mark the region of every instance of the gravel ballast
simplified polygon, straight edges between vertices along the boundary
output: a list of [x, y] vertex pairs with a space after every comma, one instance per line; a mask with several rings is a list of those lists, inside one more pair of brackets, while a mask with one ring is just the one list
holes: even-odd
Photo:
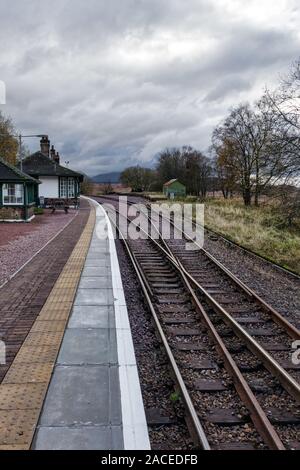
[[227, 242], [221, 238], [216, 236], [212, 236], [206, 233], [205, 239], [204, 248], [215, 257], [249, 287], [265, 300], [269, 304], [277, 310], [299, 329], [300, 324], [300, 279], [278, 269], [269, 263], [250, 254]]
[[167, 359], [164, 353], [160, 348], [151, 319], [150, 313], [144, 303], [141, 293], [141, 289], [133, 269], [128, 259], [121, 242], [116, 239], [116, 244], [124, 290], [131, 327], [143, 398], [146, 414], [152, 409], [157, 409], [161, 410], [163, 416], [168, 417], [173, 423], [166, 425], [148, 426], [151, 445], [152, 450], [187, 450], [193, 448], [193, 445], [185, 423], [182, 417], [183, 413], [183, 409], [180, 403], [172, 401], [172, 394], [174, 393], [173, 382], [170, 376], [167, 364]]
[[[297, 278], [291, 276], [287, 273], [280, 271], [275, 267], [264, 261], [244, 252], [237, 247], [234, 247], [222, 239], [217, 237], [207, 236], [204, 248], [211, 253], [250, 287], [254, 290], [271, 305], [282, 312], [291, 322], [297, 325], [298, 320], [297, 303], [299, 299], [298, 293], [299, 281]], [[238, 343], [236, 346], [236, 355], [238, 356], [239, 360], [246, 364], [251, 372], [250, 382], [253, 382], [253, 386], [256, 390], [257, 388], [265, 395], [260, 397], [264, 407], [269, 407], [271, 402], [272, 403], [277, 401], [273, 399], [278, 395], [282, 399], [286, 407], [289, 401], [288, 398], [280, 395], [281, 390], [279, 384], [276, 384], [276, 389], [278, 388], [275, 393], [267, 385], [271, 383], [272, 377], [268, 376], [263, 379], [258, 383], [254, 382], [257, 378], [256, 369], [260, 365], [253, 362], [252, 354], [247, 351], [239, 351]], [[231, 407], [234, 401], [235, 407], [233, 408], [238, 409], [238, 403], [233, 400], [232, 392], [227, 393], [228, 397], [226, 398], [226, 392], [219, 395], [219, 397], [216, 395], [207, 394], [207, 396], [203, 396], [203, 393], [192, 393], [195, 401], [197, 402], [197, 412], [204, 416], [204, 421], [207, 421], [205, 410], [212, 410], [216, 404], [221, 408], [230, 406]], [[172, 288], [159, 290], [160, 286], [156, 286], [156, 293], [159, 297], [159, 304], [167, 305], [168, 309], [164, 310], [169, 313], [169, 304], [180, 306], [186, 302], [182, 296], [181, 289], [175, 285], [174, 292], [171, 292]], [[177, 345], [181, 345], [179, 349], [189, 349], [185, 347], [183, 348], [185, 342], [188, 342], [186, 338], [192, 342], [192, 344], [197, 343], [200, 338], [201, 332], [191, 333], [187, 336], [185, 330], [189, 331], [189, 327], [183, 327], [176, 336], [181, 335], [183, 338], [177, 338], [175, 343], [175, 339], [173, 331], [175, 328], [170, 328], [167, 333], [169, 344], [173, 344], [173, 349], [177, 349]], [[140, 257], [142, 264], [145, 264], [145, 270], [152, 278], [152, 274], [151, 268], [157, 266], [158, 272], [162, 272], [167, 269], [163, 267], [163, 263], [157, 261], [157, 257], [153, 249], [150, 249], [149, 253], [153, 261], [145, 260], [144, 255], [140, 248], [134, 245], [138, 242], [133, 242], [133, 248], [138, 258]], [[212, 440], [212, 444], [217, 446], [220, 443], [234, 440], [243, 441], [244, 439], [240, 439], [239, 437], [243, 437], [237, 427], [236, 433], [231, 435], [222, 432], [215, 431], [215, 436]], [[288, 428], [286, 429], [280, 429], [280, 426], [278, 429], [284, 443], [288, 448], [290, 445], [291, 439], [294, 439], [293, 430]], [[248, 281], [253, 279], [257, 282], [258, 277], [257, 273], [266, 278], [267, 282], [271, 284], [265, 289], [264, 287], [262, 290], [258, 289]], [[276, 328], [275, 324], [272, 331], [270, 331], [266, 328], [257, 328], [254, 334], [258, 335], [277, 336], [281, 333]], [[190, 268], [192, 273], [194, 270], [198, 270], [199, 266], [203, 266], [202, 271], [204, 273], [204, 265], [207, 272], [207, 265], [206, 260], [201, 259], [197, 260], [196, 259], [190, 260], [191, 264]], [[253, 442], [260, 445], [258, 437], [254, 435], [249, 436], [249, 432], [255, 431], [247, 423], [247, 432], [244, 431], [245, 442]], [[227, 304], [234, 301], [238, 304], [245, 301], [243, 298], [233, 299], [225, 296], [226, 293], [225, 285], [224, 290], [225, 292], [217, 292], [216, 295], [223, 296], [220, 301], [224, 302]], [[272, 294], [274, 290], [274, 277], [284, 283], [280, 287], [281, 291], [278, 297], [276, 297], [274, 302]], [[205, 272], [205, 280], [209, 279], [219, 286], [222, 279], [215, 279], [212, 273]], [[285, 297], [283, 302], [280, 303], [281, 308], [276, 305], [279, 299], [282, 301], [282, 294], [284, 295], [287, 289], [287, 296], [292, 295], [292, 300], [296, 302], [291, 304]], [[153, 406], [153, 401], [149, 400], [150, 406], [161, 408], [164, 412], [165, 408], [165, 403], [168, 404], [168, 400], [162, 400], [159, 402], [159, 406], [155, 406], [155, 399]], [[193, 374], [189, 377], [189, 370], [183, 372], [184, 379], [191, 384], [195, 378]], [[247, 271], [246, 281], [240, 274], [245, 272], [245, 265], [247, 269], [247, 265], [242, 258], [249, 257], [249, 271]], [[180, 352], [176, 357], [185, 355], [185, 361], [183, 357], [183, 362], [186, 362], [187, 358], [192, 361], [192, 354], [187, 355]], [[162, 378], [164, 385], [168, 385], [165, 374], [163, 374]], [[197, 353], [197, 362], [205, 359], [201, 357], [201, 353]], [[290, 401], [289, 405], [294, 413], [295, 411], [293, 401]], [[153, 385], [153, 369], [151, 366], [151, 381], [149, 384]], [[148, 367], [147, 357], [148, 353], [147, 348], [144, 357]], [[290, 282], [293, 284], [291, 292], [287, 286]], [[207, 428], [208, 423], [205, 423], [205, 429], [211, 437], [211, 434]], [[220, 327], [223, 331], [222, 325], [217, 325], [217, 330], [221, 333]], [[230, 332], [227, 335], [226, 327], [223, 334], [226, 339]], [[164, 362], [159, 362], [160, 369], [163, 369]], [[226, 380], [226, 376], [218, 378], [225, 382]], [[143, 319], [139, 315], [138, 322], [143, 322]], [[280, 354], [284, 360], [286, 353], [280, 353]], [[135, 286], [131, 284], [130, 288], [136, 291]], [[209, 243], [213, 244], [212, 248], [207, 247]], [[263, 311], [260, 319], [263, 324]], [[261, 278], [259, 284], [254, 284], [257, 286], [262, 284]], [[287, 305], [283, 312], [281, 307]], [[236, 295], [234, 290], [231, 296]], [[181, 252], [181, 246], [177, 252]], [[260, 333], [264, 331], [265, 329], [267, 333]], [[155, 348], [154, 343], [151, 348]], [[206, 350], [206, 354], [208, 354], [209, 350]], [[168, 416], [172, 418], [172, 413]], [[149, 351], [149, 357], [151, 354], [150, 349]], [[234, 250], [234, 256], [231, 255]], [[202, 257], [205, 256], [202, 251]], [[217, 245], [218, 241], [221, 245]], [[253, 310], [256, 306], [252, 306]], [[147, 250], [144, 246], [144, 251]], [[218, 248], [220, 252], [218, 255]], [[200, 408], [204, 406], [203, 410]], [[195, 334], [199, 335], [194, 337]], [[231, 344], [231, 350], [233, 345]], [[223, 246], [225, 243], [226, 247]], [[210, 421], [209, 416], [208, 421]]]
[[[300, 278], [279, 269], [271, 263], [252, 254], [227, 241], [223, 238], [210, 232], [206, 231], [205, 234], [204, 248], [250, 288], [254, 290], [265, 301], [277, 310], [299, 329], [300, 327]], [[127, 200], [138, 203], [142, 202], [146, 204], [150, 202], [141, 197], [129, 196]]]

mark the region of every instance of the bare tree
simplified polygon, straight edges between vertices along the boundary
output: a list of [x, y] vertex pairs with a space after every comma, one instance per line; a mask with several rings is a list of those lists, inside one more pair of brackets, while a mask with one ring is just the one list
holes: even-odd
[[167, 181], [175, 178], [182, 179], [185, 171], [183, 155], [184, 153], [188, 153], [190, 151], [190, 147], [184, 147], [180, 148], [166, 148], [159, 154], [157, 167], [157, 171], [161, 186]]
[[274, 113], [274, 107], [266, 92], [259, 101], [252, 107], [248, 104], [242, 104], [233, 109], [221, 125], [215, 129], [212, 139], [214, 148], [217, 155], [217, 162], [220, 173], [236, 178], [242, 193], [245, 205], [250, 205], [253, 195], [256, 206], [259, 201], [259, 196], [264, 188], [274, 184], [291, 171], [291, 162], [295, 157], [295, 149], [294, 142], [279, 113]]
[[234, 163], [235, 149], [230, 140], [226, 139], [220, 145], [212, 146], [211, 151], [215, 155], [213, 156], [214, 162], [214, 166], [215, 172], [217, 179], [217, 189], [222, 191], [223, 196], [226, 200], [230, 196], [231, 196], [238, 183], [238, 176], [236, 166]]
[[252, 176], [255, 172], [256, 165], [255, 144], [254, 145], [255, 136], [255, 132], [253, 128], [254, 116], [249, 104], [242, 104], [237, 107], [232, 109], [229, 115], [220, 126], [215, 129], [212, 137], [213, 145], [216, 149], [225, 144], [230, 146], [231, 150], [230, 156], [232, 159], [232, 166], [236, 172], [245, 205], [251, 205], [252, 194], [252, 190], [254, 183]]
[[274, 116], [280, 128], [277, 138], [277, 144], [280, 149], [285, 161], [285, 170], [284, 175], [287, 180], [292, 176], [300, 173], [300, 57], [292, 66], [288, 75], [282, 79], [279, 87], [274, 91], [266, 90], [264, 98], [268, 105], [272, 110]]
[[132, 188], [132, 190], [138, 192], [145, 191], [149, 191], [156, 178], [155, 172], [151, 169], [138, 166], [134, 166], [125, 169], [121, 175], [121, 182], [126, 185]]
[[279, 87], [273, 92], [267, 90], [267, 94], [271, 102], [276, 113], [280, 115], [285, 122], [298, 131], [300, 131], [300, 58], [295, 62], [293, 63], [287, 76], [282, 79]]
[[210, 160], [201, 152], [189, 146], [184, 146], [180, 148], [167, 148], [160, 154], [157, 167], [157, 171], [161, 184], [162, 184], [171, 179], [176, 178], [180, 180], [186, 187], [188, 193], [198, 196], [205, 197], [207, 192], [209, 178], [212, 170]]
[[285, 173], [288, 166], [288, 161], [287, 156], [282, 147], [282, 128], [281, 121], [275, 113], [265, 93], [256, 104], [255, 102], [252, 127], [253, 144], [255, 159], [255, 181], [254, 190], [255, 204], [258, 205], [259, 196], [263, 189], [278, 182]]

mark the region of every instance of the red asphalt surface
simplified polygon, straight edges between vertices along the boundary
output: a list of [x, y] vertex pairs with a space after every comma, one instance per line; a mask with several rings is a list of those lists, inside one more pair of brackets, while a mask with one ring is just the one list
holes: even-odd
[[61, 211], [56, 211], [53, 215], [48, 209], [44, 214], [36, 216], [30, 223], [0, 223], [0, 286], [7, 279], [25, 263], [52, 238], [75, 217], [76, 211], [71, 209], [67, 215]]

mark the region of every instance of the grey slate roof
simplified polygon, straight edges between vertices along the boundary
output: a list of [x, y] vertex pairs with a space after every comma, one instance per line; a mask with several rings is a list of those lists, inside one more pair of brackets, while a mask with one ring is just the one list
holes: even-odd
[[71, 177], [75, 177], [79, 178], [83, 181], [83, 174], [79, 173], [62, 166], [56, 163], [51, 159], [39, 151], [29, 156], [23, 160], [22, 165], [24, 171], [32, 176], [37, 176], [35, 177], [44, 176], [54, 176]]
[[0, 157], [0, 181], [3, 182], [16, 182], [14, 183], [28, 182], [37, 184], [41, 183], [36, 179], [21, 171], [16, 167], [12, 165], [5, 161]]

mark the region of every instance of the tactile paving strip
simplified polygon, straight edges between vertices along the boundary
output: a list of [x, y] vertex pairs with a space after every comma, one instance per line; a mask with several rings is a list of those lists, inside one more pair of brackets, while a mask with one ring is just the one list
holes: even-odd
[[42, 332], [40, 333], [47, 332], [60, 332], [60, 331], [64, 332], [66, 324], [66, 320], [40, 320], [36, 321], [31, 330], [31, 332]]
[[41, 407], [43, 403], [44, 397], [46, 390], [44, 383], [19, 383], [17, 384], [2, 384], [0, 388], [0, 406], [1, 414], [3, 410], [15, 410], [13, 411], [22, 410], [37, 409]]
[[0, 445], [0, 451], [5, 451], [9, 450], [20, 451], [27, 450], [27, 449], [26, 445]]
[[15, 446], [23, 445], [23, 449], [29, 449], [30, 445], [40, 413], [40, 409], [34, 410], [30, 409], [28, 410], [11, 410], [9, 411], [1, 410], [0, 417], [0, 446], [5, 446], [5, 450], [13, 450]]
[[60, 343], [62, 339], [63, 335], [63, 331], [59, 331], [61, 332], [30, 332], [27, 337], [24, 343], [24, 345], [29, 346], [53, 346], [57, 347]]
[[31, 383], [48, 382], [51, 376], [53, 368], [53, 363], [44, 363], [40, 364], [36, 363], [32, 364], [22, 364], [16, 363], [11, 366], [4, 379], [2, 383], [5, 384], [10, 384]]
[[68, 317], [70, 310], [72, 307], [72, 302], [67, 305], [56, 304], [48, 305], [48, 308], [44, 310], [44, 312], [40, 314], [37, 321], [39, 320], [58, 321], [66, 321]]
[[[41, 363], [48, 363], [55, 362], [57, 353], [57, 348], [54, 346], [48, 346], [44, 345], [40, 346], [27, 346], [23, 345], [20, 349], [17, 355], [14, 360], [13, 364], [16, 363], [24, 364]], [[1, 384], [0, 387], [1, 390]]]
[[61, 343], [68, 318], [70, 314], [79, 281], [91, 240], [95, 224], [96, 214], [94, 206], [92, 206], [88, 221], [79, 240], [55, 284], [49, 296], [13, 362], [0, 386], [0, 450], [25, 450], [30, 448], [41, 410]]

